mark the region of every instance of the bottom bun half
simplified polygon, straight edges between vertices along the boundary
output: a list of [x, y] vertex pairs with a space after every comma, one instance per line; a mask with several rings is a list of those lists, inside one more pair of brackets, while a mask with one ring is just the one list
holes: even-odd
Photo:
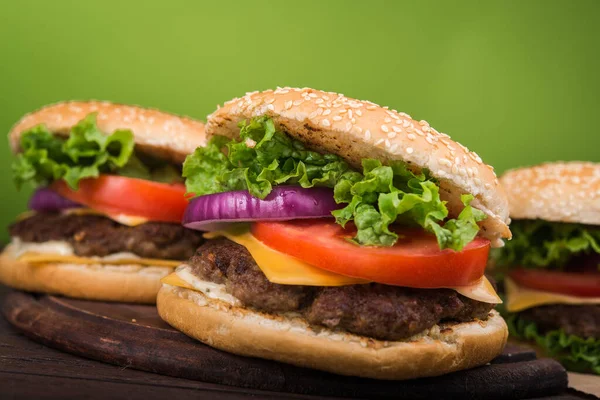
[[157, 305], [160, 317], [175, 328], [189, 336], [218, 349], [244, 356], [263, 358], [343, 375], [390, 380], [399, 380], [440, 375], [485, 364], [501, 353], [506, 343], [508, 333], [506, 323], [495, 310], [486, 321], [442, 324], [405, 341], [391, 342], [381, 341], [346, 333], [340, 333], [325, 329], [317, 331], [310, 328], [304, 320], [294, 316], [269, 315], [229, 304], [219, 300], [209, 298], [199, 292], [163, 284], [158, 294]]
[[41, 263], [31, 264], [19, 261], [3, 252], [0, 256], [0, 282], [11, 287], [27, 291], [61, 295], [80, 299], [118, 302], [126, 302], [154, 304], [160, 285], [160, 279], [173, 271], [171, 267], [147, 267], [135, 265], [109, 265], [105, 264], [87, 265], [60, 263]]

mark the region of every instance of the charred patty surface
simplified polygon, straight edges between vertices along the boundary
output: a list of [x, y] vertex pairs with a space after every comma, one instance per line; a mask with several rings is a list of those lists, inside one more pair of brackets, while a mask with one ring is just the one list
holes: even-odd
[[593, 337], [597, 339], [600, 338], [600, 305], [558, 305], [547, 305], [528, 309], [520, 313], [520, 316], [527, 321], [534, 322], [542, 332], [546, 332], [559, 329], [563, 330], [568, 334], [570, 334], [585, 338]]
[[184, 228], [178, 224], [173, 223], [151, 222], [133, 227], [124, 226], [103, 216], [50, 213], [38, 213], [31, 217], [14, 223], [9, 228], [10, 236], [19, 238], [25, 242], [67, 241], [73, 246], [75, 254], [82, 256], [104, 256], [119, 252], [130, 252], [142, 257], [180, 260], [184, 260], [192, 256], [197, 248], [203, 242], [202, 233]]
[[442, 321], [470, 321], [476, 318], [485, 319], [492, 308], [492, 304], [478, 302], [464, 297], [449, 289], [413, 289], [377, 284], [352, 285], [337, 287], [318, 287], [274, 284], [268, 281], [246, 248], [223, 238], [208, 241], [200, 247], [188, 263], [199, 278], [226, 285], [228, 292], [238, 298], [243, 304], [265, 312], [301, 312], [311, 324], [350, 332], [360, 335], [387, 340], [401, 340], [423, 331]]

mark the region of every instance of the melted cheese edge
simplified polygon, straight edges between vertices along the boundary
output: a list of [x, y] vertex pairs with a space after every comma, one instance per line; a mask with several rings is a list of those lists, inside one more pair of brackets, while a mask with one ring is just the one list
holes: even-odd
[[531, 308], [543, 305], [554, 304], [580, 305], [587, 304], [600, 304], [600, 297], [579, 297], [562, 294], [546, 292], [528, 288], [519, 285], [510, 278], [505, 278], [506, 304], [506, 309], [510, 312], [519, 312]]
[[124, 252], [116, 253], [102, 257], [80, 257], [75, 255], [73, 248], [68, 242], [60, 241], [50, 241], [42, 243], [33, 243], [23, 242], [17, 238], [13, 238], [10, 244], [7, 246], [6, 253], [16, 260], [32, 264], [61, 263], [84, 265], [108, 264], [113, 265], [136, 265], [174, 268], [180, 265], [180, 261], [160, 259], [142, 258], [132, 253]]
[[123, 225], [133, 227], [149, 222], [149, 220], [145, 218], [141, 217], [128, 215], [124, 214], [109, 214], [105, 213], [89, 208], [74, 208], [72, 209], [68, 209], [62, 212], [66, 214], [85, 215], [95, 215], [104, 216], [110, 219]]
[[[298, 259], [272, 249], [258, 240], [246, 229], [235, 228], [227, 231], [211, 232], [204, 235], [208, 239], [223, 236], [234, 242], [243, 246], [247, 249], [270, 282], [279, 284], [317, 286], [341, 286], [355, 284], [365, 284], [370, 282], [365, 280], [333, 273], [310, 265]], [[483, 276], [479, 281], [470, 286], [449, 287], [464, 296], [481, 302], [498, 304], [502, 301], [487, 278]], [[191, 287], [183, 286], [179, 280], [173, 280], [174, 283], [164, 282], [174, 286], [178, 286], [190, 289]], [[179, 275], [179, 279], [189, 283], [191, 274], [184, 277]]]

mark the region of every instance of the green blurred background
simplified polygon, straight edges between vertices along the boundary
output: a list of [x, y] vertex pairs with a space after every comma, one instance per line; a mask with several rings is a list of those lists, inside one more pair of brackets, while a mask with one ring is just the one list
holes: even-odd
[[[150, 106], [203, 119], [217, 104], [248, 91], [284, 86], [307, 86], [344, 93], [351, 97], [372, 100], [429, 121], [434, 127], [473, 149], [500, 172], [508, 168], [549, 160], [572, 159], [600, 161], [599, 101], [600, 83], [600, 0], [477, 1], [356, 1], [346, 0], [262, 1], [227, 0], [199, 1], [113, 1], [27, 1], [3, 2], [0, 8], [0, 128], [4, 133], [25, 113], [48, 103], [69, 99], [100, 99]], [[11, 158], [5, 139], [0, 142], [2, 181], [0, 227], [4, 226], [25, 207], [30, 191], [16, 192], [9, 176]], [[7, 239], [2, 227], [0, 239]]]

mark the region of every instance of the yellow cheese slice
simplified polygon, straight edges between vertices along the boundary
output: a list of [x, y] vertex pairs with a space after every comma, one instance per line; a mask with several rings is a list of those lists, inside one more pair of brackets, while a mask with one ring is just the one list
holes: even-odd
[[454, 290], [460, 294], [468, 298], [478, 301], [486, 303], [501, 304], [502, 300], [495, 291], [493, 286], [484, 275], [480, 280], [473, 284], [468, 286], [450, 287], [448, 288]]
[[[210, 239], [221, 236], [226, 237], [230, 240], [243, 246], [247, 249], [270, 282], [281, 284], [317, 286], [338, 286], [369, 283], [365, 280], [341, 275], [318, 268], [270, 248], [258, 240], [248, 231], [247, 227], [237, 227], [230, 230], [206, 233], [203, 237]], [[448, 288], [455, 290], [462, 295], [477, 301], [498, 304], [503, 302], [485, 276], [473, 285]]]
[[246, 229], [242, 229], [238, 228], [227, 231], [211, 232], [204, 235], [205, 238], [210, 239], [220, 236], [224, 236], [230, 240], [245, 247], [252, 256], [269, 281], [278, 284], [315, 286], [340, 286], [354, 284], [369, 283], [365, 280], [341, 275], [318, 268], [270, 248], [258, 240]]
[[[104, 216], [110, 219], [123, 225], [133, 227], [149, 222], [149, 220], [145, 218], [136, 216], [132, 216], [124, 214], [109, 214], [105, 213], [89, 208], [74, 208], [72, 209], [68, 209], [63, 211], [64, 214], [87, 215], [95, 215]], [[31, 217], [37, 213], [34, 211], [27, 211], [20, 214], [16, 217], [16, 221], [20, 221]]]
[[510, 278], [505, 278], [506, 304], [506, 309], [510, 312], [517, 312], [534, 307], [543, 305], [552, 304], [582, 305], [585, 304], [600, 304], [600, 297], [579, 297], [561, 294], [547, 292], [526, 288], [519, 285]]
[[104, 216], [115, 221], [123, 225], [133, 227], [149, 222], [149, 220], [145, 218], [136, 216], [132, 216], [124, 214], [109, 214], [105, 213], [89, 208], [74, 208], [63, 211], [68, 214], [85, 215], [97, 215]]
[[195, 290], [193, 286], [189, 284], [178, 276], [177, 273], [174, 272], [166, 276], [161, 279], [161, 283], [168, 284], [168, 285], [180, 287], [188, 289]]
[[69, 256], [49, 254], [33, 253], [27, 252], [16, 258], [20, 261], [31, 264], [50, 263], [63, 263], [89, 265], [96, 264], [121, 265], [139, 265], [152, 266], [171, 267], [175, 268], [182, 263], [179, 261], [159, 259], [138, 258], [108, 259], [104, 260], [100, 258], [92, 258], [73, 256]]

